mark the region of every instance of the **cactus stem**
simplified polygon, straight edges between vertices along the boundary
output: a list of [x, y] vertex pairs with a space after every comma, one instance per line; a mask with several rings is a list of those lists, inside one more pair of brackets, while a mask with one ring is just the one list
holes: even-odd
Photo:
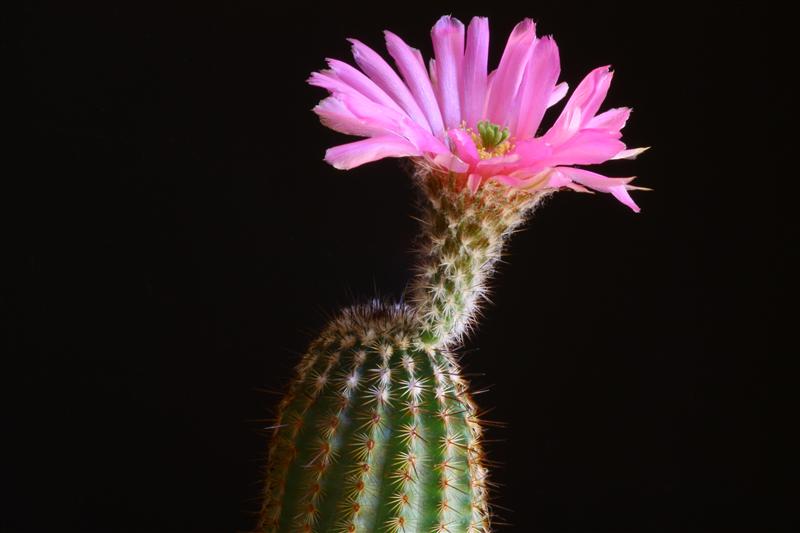
[[467, 393], [467, 383], [460, 377], [457, 364], [451, 353], [424, 345], [415, 330], [418, 326], [413, 308], [377, 304], [347, 309], [334, 318], [297, 368], [297, 374], [279, 408], [269, 453], [265, 502], [259, 527], [264, 532], [427, 533], [445, 528], [452, 533], [483, 533], [489, 530], [486, 472], [480, 447], [481, 430], [473, 417], [478, 412]]
[[519, 227], [547, 193], [512, 190], [489, 181], [474, 194], [452, 174], [444, 174], [418, 164], [415, 176], [421, 195], [419, 205], [422, 234], [416, 246], [417, 257], [416, 274], [407, 291], [406, 299], [414, 306], [420, 324], [422, 342], [429, 347], [456, 346], [474, 324], [483, 301], [487, 301], [488, 281], [502, 255], [504, 241]]

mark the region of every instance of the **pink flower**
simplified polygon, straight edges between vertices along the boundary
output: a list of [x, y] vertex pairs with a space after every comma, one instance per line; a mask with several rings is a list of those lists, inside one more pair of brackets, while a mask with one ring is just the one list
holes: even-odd
[[543, 135], [537, 136], [546, 109], [560, 101], [568, 93], [567, 83], [558, 83], [560, 65], [558, 48], [551, 36], [536, 38], [534, 22], [527, 18], [515, 26], [508, 40], [498, 68], [487, 74], [489, 31], [487, 18], [474, 17], [467, 28], [456, 19], [445, 15], [431, 29], [435, 56], [427, 69], [421, 53], [387, 30], [385, 34], [387, 48], [397, 67], [396, 72], [379, 54], [361, 42], [351, 38], [353, 56], [360, 70], [336, 59], [328, 59], [329, 69], [312, 73], [308, 83], [326, 89], [331, 93], [314, 108], [324, 125], [340, 132], [366, 138], [327, 149], [325, 160], [338, 169], [348, 169], [386, 157], [412, 157], [438, 170], [454, 173], [473, 193], [490, 180], [526, 190], [547, 190], [567, 188], [582, 192], [598, 191], [609, 193], [638, 213], [639, 209], [628, 193], [633, 177], [611, 178], [573, 165], [592, 165], [615, 159], [634, 159], [644, 148], [628, 149], [621, 140], [621, 132], [630, 114], [631, 108], [614, 108], [598, 114], [614, 73], [606, 66], [592, 70], [573, 92], [556, 121]]

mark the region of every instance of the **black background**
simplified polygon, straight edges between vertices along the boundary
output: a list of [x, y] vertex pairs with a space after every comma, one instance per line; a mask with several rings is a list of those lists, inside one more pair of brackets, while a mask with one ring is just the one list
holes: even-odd
[[328, 56], [350, 60], [346, 37], [357, 37], [384, 53], [381, 31], [388, 27], [430, 56], [429, 28], [441, 14], [491, 16], [493, 65], [510, 30], [525, 15], [537, 20], [540, 34], [554, 34], [561, 50], [562, 76], [573, 87], [590, 68], [611, 63], [617, 72], [605, 107], [631, 105], [636, 109], [624, 133], [628, 146], [653, 145], [639, 160], [606, 166], [611, 175], [635, 175], [654, 192], [633, 192], [643, 211], [636, 215], [607, 195], [557, 194], [512, 241], [479, 330], [461, 351], [476, 389], [491, 388], [477, 399], [508, 427], [490, 431], [489, 457], [504, 464], [494, 472], [502, 531], [579, 532], [797, 531], [787, 512], [794, 499], [767, 475], [775, 455], [767, 436], [776, 280], [791, 232], [774, 219], [780, 174], [770, 171], [794, 101], [777, 65], [780, 12], [757, 4], [493, 2], [478, 6], [389, 3], [316, 7], [305, 3], [224, 2], [148, 7], [138, 3], [78, 7], [67, 2], [27, 9], [7, 50], [20, 59], [24, 124], [6, 160], [24, 163], [4, 178], [8, 263], [15, 269], [3, 281], [3, 443], [2, 531], [235, 532], [254, 527], [266, 439], [262, 429], [277, 398], [261, 390], [280, 389], [306, 345], [337, 307], [378, 294], [396, 298], [409, 280], [415, 224], [410, 181], [391, 159], [342, 173], [321, 162], [325, 147], [349, 140], [321, 126], [310, 109], [325, 93], [304, 83]]

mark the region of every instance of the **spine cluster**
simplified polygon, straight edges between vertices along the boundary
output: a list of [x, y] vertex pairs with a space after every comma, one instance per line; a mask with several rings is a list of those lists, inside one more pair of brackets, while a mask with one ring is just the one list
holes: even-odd
[[409, 300], [417, 312], [423, 340], [430, 346], [456, 345], [475, 319], [488, 288], [487, 283], [502, 252], [505, 239], [522, 223], [544, 195], [540, 192], [532, 194], [488, 182], [473, 194], [453, 176], [429, 171], [421, 171], [416, 176], [421, 192], [422, 235], [417, 247], [418, 260], [416, 276], [410, 288]]
[[347, 309], [339, 315], [313, 344], [297, 368], [297, 375], [280, 405], [269, 452], [266, 492], [259, 530], [266, 532], [334, 532], [475, 533], [488, 531], [487, 482], [480, 443], [481, 429], [477, 411], [452, 355], [443, 349], [431, 347], [421, 338], [413, 309], [377, 304]]

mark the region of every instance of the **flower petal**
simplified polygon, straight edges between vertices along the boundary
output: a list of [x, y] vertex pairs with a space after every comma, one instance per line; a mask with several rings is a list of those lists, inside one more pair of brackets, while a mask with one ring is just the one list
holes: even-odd
[[554, 170], [549, 174], [547, 182], [545, 186], [547, 188], [551, 188], [556, 189], [566, 187], [578, 192], [589, 193], [593, 194], [595, 192], [573, 181], [558, 170]]
[[[501, 167], [485, 165], [489, 168], [500, 170], [502, 168], [505, 173], [518, 172], [523, 172], [529, 175], [535, 174], [552, 165], [554, 151], [552, 146], [546, 143], [540, 138], [532, 138], [517, 142], [514, 152], [508, 155], [516, 155], [516, 159], [511, 166]], [[485, 163], [491, 162], [499, 158], [494, 158], [480, 162]]]
[[436, 61], [439, 103], [445, 125], [448, 129], [458, 127], [461, 121], [460, 93], [461, 73], [464, 51], [464, 26], [459, 20], [448, 16], [442, 16], [434, 26], [431, 33]]
[[530, 19], [525, 19], [517, 24], [509, 37], [499, 65], [496, 71], [488, 97], [487, 116], [489, 120], [498, 125], [507, 126], [510, 118], [509, 113], [515, 99], [536, 39], [534, 22]]
[[556, 104], [564, 98], [569, 90], [569, 86], [567, 82], [561, 82], [555, 87], [547, 104], [548, 109], [549, 108]]
[[468, 127], [475, 128], [477, 123], [482, 117], [485, 105], [487, 85], [487, 73], [489, 38], [489, 30], [488, 19], [484, 17], [474, 17], [469, 24], [467, 31], [466, 48], [463, 65], [463, 90], [461, 102], [462, 108], [462, 116]]
[[480, 156], [476, 146], [471, 136], [465, 131], [459, 128], [448, 130], [448, 135], [454, 147], [456, 153], [461, 160], [471, 165], [477, 164], [480, 160]]
[[635, 159], [642, 153], [650, 149], [650, 147], [639, 147], [639, 148], [623, 150], [610, 159], [618, 160], [616, 159], [626, 159], [631, 160]]
[[361, 107], [373, 109], [373, 120], [383, 124], [390, 120], [396, 123], [400, 121], [400, 117], [408, 117], [407, 113], [400, 108], [394, 101], [390, 99], [387, 105], [377, 102], [343, 80], [333, 71], [323, 71], [319, 72], [313, 72], [308, 80], [309, 85], [325, 88], [335, 96], [341, 99], [345, 99], [349, 102], [359, 102]]
[[326, 70], [319, 72], [313, 72], [310, 76], [307, 81], [310, 85], [326, 89], [327, 90], [332, 93], [341, 93], [352, 94], [367, 98], [366, 96], [349, 84], [345, 82], [332, 71]]
[[468, 171], [470, 166], [459, 158], [457, 155], [450, 152], [442, 152], [436, 154], [432, 159], [434, 163], [448, 171], [460, 174], [462, 174]]
[[514, 132], [518, 138], [525, 138], [534, 136], [540, 124], [560, 74], [560, 62], [558, 50], [554, 40], [550, 37], [544, 37], [538, 41], [528, 62], [525, 79], [521, 88], [520, 107]]
[[[402, 118], [410, 119], [405, 112], [395, 105], [390, 108], [372, 100], [339, 78], [331, 70], [321, 72], [314, 72], [308, 80], [309, 84], [327, 89], [340, 102], [346, 106], [348, 112], [355, 117], [367, 120], [375, 127], [394, 132], [399, 134], [401, 130], [400, 124]], [[324, 110], [333, 108], [333, 102], [329, 102], [321, 108], [323, 112], [320, 116], [326, 114]], [[345, 109], [337, 107], [336, 113], [343, 114]], [[337, 121], [345, 117], [340, 116]], [[314, 108], [315, 112], [320, 110]]]
[[608, 191], [619, 201], [634, 211], [634, 212], [638, 213], [642, 210], [635, 202], [630, 195], [628, 191], [628, 187], [625, 185], [619, 185], [615, 186], [611, 186]]
[[547, 183], [552, 170], [548, 169], [532, 175], [519, 174], [515, 173], [508, 175], [497, 175], [490, 178], [508, 186], [520, 189], [536, 189], [543, 188]]
[[406, 44], [403, 40], [392, 32], [386, 31], [385, 35], [387, 49], [394, 60], [406, 84], [427, 118], [434, 135], [440, 138], [444, 138], [444, 126], [440, 109], [420, 52]]
[[606, 131], [585, 129], [578, 132], [563, 144], [555, 148], [547, 163], [548, 166], [559, 165], [583, 165], [600, 164], [613, 158], [625, 149], [625, 144], [617, 138], [619, 136], [609, 135]]
[[333, 147], [326, 151], [325, 161], [340, 170], [348, 170], [366, 163], [389, 157], [397, 157], [418, 156], [422, 153], [405, 139], [391, 135], [379, 136]]
[[640, 209], [629, 195], [627, 191], [636, 187], [628, 185], [635, 177], [617, 178], [607, 177], [587, 170], [568, 167], [558, 167], [554, 169], [570, 180], [593, 189], [600, 192], [610, 193], [622, 203], [638, 213]]
[[405, 110], [412, 119], [430, 132], [432, 131], [430, 124], [409, 90], [397, 74], [379, 54], [366, 45], [355, 39], [348, 39], [352, 44], [352, 50], [355, 61], [364, 72], [370, 78]]
[[600, 129], [618, 133], [625, 125], [631, 113], [631, 108], [624, 107], [620, 108], [614, 108], [606, 111], [592, 118], [586, 125], [587, 128], [596, 129]]
[[378, 125], [371, 122], [360, 119], [353, 114], [340, 97], [330, 96], [321, 101], [313, 110], [320, 117], [320, 121], [326, 126], [336, 131], [347, 134], [369, 137], [373, 136], [386, 134], [386, 130], [382, 124]]
[[[371, 136], [391, 133], [405, 138], [420, 150], [437, 153], [450, 151], [447, 146], [403, 112], [388, 108], [371, 100], [339, 80], [334, 80], [338, 85], [331, 88], [333, 95], [344, 107], [329, 103], [319, 110], [321, 119], [330, 120], [342, 131], [348, 133], [347, 129], [354, 132], [362, 131], [354, 134], [367, 134]], [[350, 115], [348, 118], [345, 108]]]
[[473, 173], [468, 176], [467, 185], [468, 188], [473, 194], [477, 192], [483, 181], [482, 175]]
[[477, 172], [484, 176], [489, 176], [497, 174], [502, 174], [512, 172], [520, 166], [520, 156], [516, 153], [510, 153], [505, 155], [483, 160], [477, 163], [476, 168]]
[[580, 128], [586, 127], [590, 120], [595, 116], [607, 93], [613, 74], [607, 65], [593, 70], [582, 80], [571, 96], [558, 119], [544, 136], [547, 141], [554, 145], [562, 143], [577, 132]]
[[328, 65], [337, 78], [368, 98], [378, 103], [395, 110], [402, 112], [400, 106], [368, 77], [356, 68], [344, 62], [334, 59], [328, 59]]
[[591, 72], [586, 77], [576, 89], [573, 98], [577, 93], [579, 101], [582, 95], [578, 93], [584, 93], [586, 99], [582, 101], [583, 114], [586, 118], [586, 123], [595, 116], [606, 97], [614, 72], [610, 70], [610, 66], [596, 68]]

